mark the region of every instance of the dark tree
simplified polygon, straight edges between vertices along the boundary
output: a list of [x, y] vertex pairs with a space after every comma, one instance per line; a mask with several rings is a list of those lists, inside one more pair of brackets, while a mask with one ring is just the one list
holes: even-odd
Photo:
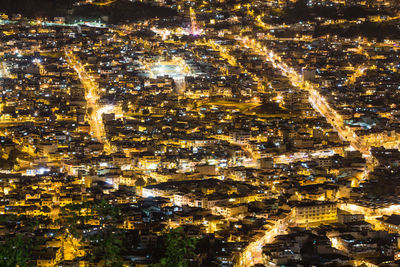
[[0, 266], [7, 267], [12, 267], [19, 266], [21, 267], [28, 266], [32, 245], [29, 239], [19, 234], [14, 237], [7, 240], [0, 244]]
[[196, 245], [198, 240], [194, 238], [188, 237], [182, 228], [177, 228], [170, 231], [166, 236], [166, 241], [165, 245], [166, 249], [165, 255], [155, 267], [185, 267], [189, 266], [189, 260], [193, 258], [196, 254], [195, 253]]
[[103, 200], [96, 204], [95, 204], [93, 208], [96, 214], [100, 221], [101, 231], [91, 237], [91, 240], [94, 248], [92, 257], [104, 259], [104, 266], [122, 266], [123, 260], [121, 255], [123, 251], [123, 242], [124, 232], [116, 226], [121, 222], [121, 211], [115, 206], [110, 204]]
[[143, 178], [138, 178], [135, 182], [135, 186], [142, 187], [146, 184]]
[[[59, 233], [64, 239], [70, 235], [89, 243], [92, 249], [89, 256], [89, 260], [96, 263], [103, 262], [105, 266], [123, 266], [123, 260], [122, 258], [123, 250], [124, 231], [118, 228], [122, 217], [120, 210], [116, 207], [103, 200], [96, 203], [86, 202], [79, 204], [74, 204], [68, 205], [62, 208], [61, 218], [60, 222], [61, 226]], [[81, 226], [91, 219], [98, 219], [100, 223], [97, 231], [90, 235], [84, 234], [81, 230]]]

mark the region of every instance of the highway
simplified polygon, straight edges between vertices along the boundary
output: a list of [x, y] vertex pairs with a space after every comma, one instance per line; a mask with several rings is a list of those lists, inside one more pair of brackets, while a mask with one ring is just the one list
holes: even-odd
[[108, 0], [104, 2], [93, 2], [92, 5], [101, 6], [108, 6], [114, 3], [115, 2], [117, 1], [115, 0]]
[[235, 265], [237, 267], [243, 267], [252, 266], [256, 264], [263, 264], [262, 253], [262, 249], [264, 245], [272, 242], [277, 235], [281, 235], [285, 234], [287, 230], [288, 224], [289, 215], [283, 219], [277, 220], [274, 225], [270, 228], [262, 232], [262, 236], [257, 238], [253, 241], [249, 243], [246, 247], [240, 254], [239, 264]]
[[[268, 61], [272, 62], [274, 67], [280, 70], [282, 74], [289, 79], [293, 86], [306, 90], [310, 93], [309, 101], [315, 110], [319, 111], [320, 114], [326, 118], [328, 122], [332, 125], [343, 139], [350, 142], [351, 146], [362, 153], [368, 162], [373, 162], [369, 147], [359, 138], [351, 128], [344, 124], [343, 120], [339, 114], [331, 107], [325, 98], [321, 96], [317, 88], [313, 85], [304, 80], [302, 75], [298, 73], [292, 68], [287, 65], [274, 51], [262, 45], [257, 39], [240, 36], [236, 40], [240, 43], [243, 48], [250, 48], [257, 54], [265, 57]], [[274, 29], [275, 26], [269, 25], [262, 21], [262, 15], [257, 17], [254, 15], [254, 11], [250, 10], [248, 5], [248, 15], [253, 18], [254, 24], [266, 30]], [[359, 66], [351, 77], [347, 81], [348, 84], [354, 83], [357, 78], [363, 76], [368, 68], [364, 66]]]
[[[356, 133], [347, 125], [345, 125], [344, 121], [340, 114], [338, 114], [336, 110], [331, 107], [325, 97], [320, 94], [317, 87], [304, 80], [302, 76], [296, 72], [293, 68], [289, 67], [283, 62], [281, 58], [272, 51], [262, 46], [258, 41], [252, 40], [242, 39], [242, 44], [247, 47], [250, 46], [255, 51], [262, 55], [264, 55], [267, 60], [272, 62], [274, 67], [280, 69], [282, 74], [290, 80], [293, 86], [303, 89], [309, 92], [309, 101], [313, 108], [318, 111], [337, 132], [342, 139], [349, 142], [352, 148], [361, 152], [367, 163], [362, 180], [368, 179], [369, 173], [375, 168], [375, 160], [371, 153], [370, 148], [363, 139], [356, 135]], [[360, 69], [359, 74], [355, 75], [361, 75], [365, 72]]]
[[[236, 38], [238, 41], [245, 42], [245, 47], [250, 48], [265, 55], [266, 59], [273, 62], [274, 67], [279, 68], [284, 76], [289, 78], [293, 85], [302, 89], [309, 91], [310, 95], [310, 102], [314, 109], [318, 110], [337, 131], [340, 136], [345, 140], [349, 141], [353, 148], [362, 152], [367, 161], [368, 165], [367, 172], [371, 171], [374, 165], [374, 161], [370, 151], [371, 145], [355, 134], [353, 130], [343, 123], [341, 116], [332, 108], [329, 105], [325, 98], [319, 94], [318, 87], [303, 81], [303, 77], [285, 64], [273, 51], [266, 48], [256, 39], [242, 37]], [[354, 72], [347, 80], [345, 85], [351, 85], [355, 83], [358, 78], [366, 75], [367, 71], [376, 69], [376, 65], [363, 64], [354, 68]], [[262, 28], [267, 31], [267, 38], [271, 40], [278, 39], [269, 35], [268, 30], [276, 28], [278, 26], [265, 24], [262, 20], [263, 15], [255, 16], [254, 11], [250, 10], [248, 5], [248, 15], [252, 17], [255, 25]], [[396, 148], [400, 147], [400, 141], [391, 141], [383, 139], [376, 143], [375, 146], [384, 146], [390, 148]], [[398, 43], [385, 41], [374, 45], [378, 47], [389, 47], [394, 49], [398, 49]], [[358, 53], [364, 55], [370, 60], [370, 54], [360, 46]], [[299, 40], [304, 42], [313, 40], [302, 38], [294, 38], [291, 41]], [[372, 43], [362, 39], [362, 44], [370, 47]], [[388, 20], [398, 20], [400, 16], [386, 18]], [[282, 28], [288, 27], [287, 25], [279, 25], [278, 28]], [[329, 22], [329, 24], [337, 24], [337, 22]], [[375, 20], [374, 15], [370, 20]]]
[[78, 57], [74, 55], [72, 51], [67, 51], [66, 49], [65, 53], [68, 64], [76, 71], [80, 80], [85, 90], [85, 97], [87, 104], [87, 119], [90, 126], [91, 131], [91, 135], [98, 141], [104, 144], [104, 150], [107, 152], [112, 152], [113, 150], [110, 145], [107, 139], [102, 117], [107, 109], [100, 106], [99, 101], [100, 98], [99, 93], [99, 89], [98, 85], [95, 80], [85, 69], [84, 65], [79, 61]]
[[90, 109], [92, 110], [88, 112], [88, 121], [90, 125], [92, 134], [94, 138], [101, 142], [104, 141], [105, 134], [101, 115], [99, 111], [98, 113], [99, 107], [98, 103], [99, 97], [98, 92], [99, 90], [98, 85], [94, 82], [92, 77], [86, 72], [83, 65], [75, 55], [70, 51], [66, 52], [67, 61], [72, 68], [76, 71], [81, 82], [85, 90], [85, 97], [87, 104], [88, 111]]
[[282, 59], [271, 50], [261, 45], [259, 41], [245, 37], [240, 37], [238, 40], [244, 48], [250, 48], [256, 53], [264, 57], [268, 61], [272, 62], [273, 66], [281, 71], [281, 73], [289, 79], [293, 86], [303, 89], [309, 92], [309, 101], [313, 107], [315, 109], [321, 113], [327, 120], [337, 131], [342, 138], [350, 142], [351, 146], [363, 153], [365, 157], [371, 157], [369, 147], [364, 144], [351, 128], [345, 125], [341, 116], [332, 108], [330, 106], [325, 97], [321, 96], [316, 87], [303, 79], [302, 75], [298, 74], [295, 70], [282, 61]]
[[[235, 38], [244, 49], [250, 49], [255, 53], [263, 57], [268, 61], [272, 62], [273, 66], [281, 71], [282, 75], [288, 78], [294, 87], [300, 88], [309, 92], [309, 101], [312, 107], [319, 112], [338, 133], [341, 138], [349, 142], [352, 148], [361, 152], [367, 161], [367, 167], [364, 178], [366, 178], [368, 174], [372, 169], [374, 160], [370, 152], [370, 147], [366, 145], [362, 139], [358, 137], [354, 131], [349, 126], [345, 125], [344, 121], [340, 114], [334, 109], [329, 104], [325, 97], [320, 94], [317, 87], [304, 80], [301, 74], [297, 73], [293, 68], [288, 66], [282, 59], [271, 50], [262, 45], [258, 40], [240, 36], [241, 37]], [[207, 45], [220, 52], [220, 55], [227, 60], [232, 66], [239, 66], [236, 60], [232, 55], [228, 54], [230, 50], [225, 46], [217, 44], [213, 40], [209, 40], [206, 42], [198, 42], [197, 45]], [[353, 82], [356, 78], [365, 74], [366, 67], [360, 65], [356, 71], [349, 79], [349, 83]], [[248, 154], [252, 155], [253, 160], [257, 158], [253, 153], [249, 153], [249, 151], [245, 150]]]

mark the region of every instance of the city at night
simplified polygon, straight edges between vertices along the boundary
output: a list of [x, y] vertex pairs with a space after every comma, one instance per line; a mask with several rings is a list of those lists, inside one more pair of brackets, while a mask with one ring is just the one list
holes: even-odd
[[352, 267], [400, 267], [400, 0], [59, 0], [0, 0], [0, 267]]

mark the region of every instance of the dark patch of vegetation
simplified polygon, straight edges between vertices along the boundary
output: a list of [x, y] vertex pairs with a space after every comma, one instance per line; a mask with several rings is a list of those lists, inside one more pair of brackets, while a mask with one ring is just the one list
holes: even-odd
[[12, 170], [17, 163], [17, 160], [20, 159], [30, 159], [30, 156], [26, 153], [19, 151], [21, 150], [16, 149], [12, 149], [9, 153], [7, 157], [7, 159], [0, 157], [0, 169], [5, 170]]
[[0, 10], [8, 15], [19, 14], [25, 17], [29, 18], [48, 17], [60, 16], [66, 14], [67, 9], [72, 9], [74, 4], [75, 0], [2, 0], [1, 2]]
[[337, 36], [352, 38], [352, 37], [361, 36], [366, 37], [369, 39], [375, 39], [380, 42], [386, 38], [393, 39], [400, 39], [400, 29], [394, 25], [382, 22], [365, 22], [360, 24], [348, 26], [334, 25], [325, 26], [321, 27], [316, 27], [314, 34], [315, 37], [323, 36], [328, 34], [333, 35], [339, 35]]
[[196, 244], [199, 243], [197, 239], [192, 237], [188, 237], [186, 233], [184, 232], [183, 228], [177, 228], [169, 231], [166, 235], [165, 246], [166, 248], [165, 255], [160, 261], [160, 263], [154, 265], [154, 267], [173, 267], [177, 266], [181, 267], [185, 267], [189, 266], [189, 259], [192, 259], [195, 255]]
[[298, 0], [293, 6], [283, 10], [273, 11], [272, 15], [276, 15], [278, 17], [272, 22], [277, 23], [283, 23], [290, 24], [297, 23], [303, 21], [317, 21], [317, 18], [332, 19], [341, 19], [352, 20], [360, 18], [364, 18], [368, 16], [382, 14], [383, 11], [378, 11], [375, 9], [370, 9], [359, 6], [342, 7], [340, 8], [325, 6], [320, 6], [308, 7], [305, 0]]
[[166, 17], [176, 15], [176, 11], [170, 8], [154, 6], [139, 2], [131, 2], [128, 0], [118, 0], [107, 6], [90, 5], [74, 6], [75, 0], [3, 0], [1, 5], [0, 10], [8, 15], [19, 14], [28, 18], [37, 18], [44, 17], [52, 19], [54, 17], [58, 16], [71, 17], [72, 12], [72, 17], [99, 18], [106, 16], [109, 18], [109, 22], [112, 23], [132, 22], [137, 20], [158, 17]]
[[8, 160], [2, 159], [0, 159], [0, 169], [5, 170], [11, 170], [13, 168], [14, 164], [14, 163]]
[[98, 18], [102, 16], [109, 16], [109, 22], [115, 24], [127, 21], [129, 22], [141, 19], [157, 17], [164, 17], [173, 16], [177, 14], [174, 10], [169, 8], [163, 7], [152, 6], [141, 2], [135, 2], [133, 3], [127, 0], [118, 0], [108, 6], [85, 5], [75, 9], [74, 11], [74, 15], [77, 16]]
[[378, 168], [370, 174], [370, 178], [371, 182], [365, 186], [367, 191], [371, 197], [375, 198], [379, 198], [383, 196], [394, 196], [398, 195], [398, 191], [397, 191], [400, 186], [400, 169], [396, 168], [391, 170], [384, 168]]
[[32, 249], [32, 244], [30, 239], [18, 233], [15, 237], [9, 238], [3, 242], [0, 243], [0, 265], [4, 267], [10, 267], [19, 266], [21, 267], [29, 265], [31, 249]]
[[261, 105], [256, 107], [253, 111], [258, 113], [267, 114], [278, 114], [287, 113], [287, 111], [281, 108], [279, 104], [274, 101], [264, 100], [261, 104]]
[[[87, 256], [89, 261], [95, 263], [102, 261], [104, 262], [104, 266], [123, 266], [123, 261], [122, 254], [126, 246], [123, 243], [126, 232], [118, 227], [122, 222], [122, 214], [119, 208], [103, 200], [95, 203], [85, 202], [81, 204], [70, 204], [62, 208], [61, 212], [62, 214], [60, 222], [62, 227], [60, 229], [58, 234], [64, 239], [71, 234], [75, 237], [86, 241], [90, 244], [91, 249]], [[90, 234], [84, 234], [81, 227], [91, 219], [99, 219], [100, 229]], [[81, 210], [85, 210], [84, 214]]]

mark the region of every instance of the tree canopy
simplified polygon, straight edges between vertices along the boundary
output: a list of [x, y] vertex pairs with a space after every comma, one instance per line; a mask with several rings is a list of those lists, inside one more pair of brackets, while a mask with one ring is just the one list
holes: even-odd
[[160, 263], [156, 264], [155, 267], [185, 267], [189, 266], [189, 259], [193, 258], [196, 254], [195, 253], [196, 245], [198, 240], [192, 237], [188, 237], [186, 233], [184, 232], [183, 228], [177, 228], [169, 231], [166, 236], [165, 244], [166, 250], [164, 256], [160, 261]]
[[32, 245], [30, 239], [20, 234], [18, 234], [14, 237], [6, 240], [2, 243], [0, 243], [0, 266], [7, 267], [12, 267], [19, 266], [21, 267], [28, 266], [30, 258], [30, 254]]

